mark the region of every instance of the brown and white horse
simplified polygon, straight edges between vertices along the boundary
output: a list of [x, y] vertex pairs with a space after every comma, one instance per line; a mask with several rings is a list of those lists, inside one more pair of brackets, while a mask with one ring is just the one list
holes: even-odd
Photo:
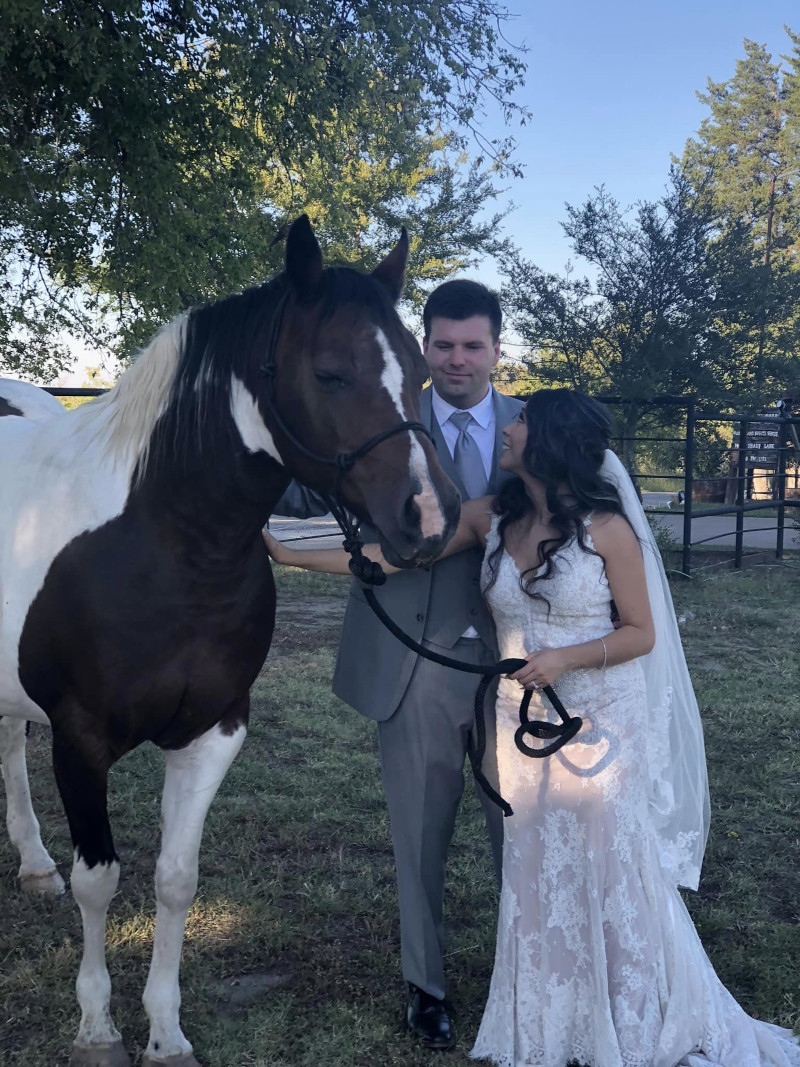
[[[24, 751], [25, 720], [51, 724], [54, 770], [75, 846], [70, 887], [83, 915], [84, 951], [77, 982], [81, 1019], [70, 1062], [77, 1067], [112, 1067], [131, 1063], [110, 1015], [110, 980], [105, 961], [105, 920], [120, 872], [107, 813], [107, 775], [112, 763], [146, 740], [166, 751], [161, 848], [156, 867], [157, 920], [152, 961], [142, 1000], [151, 1025], [145, 1067], [197, 1065], [179, 1022], [179, 963], [187, 911], [196, 890], [198, 851], [207, 809], [245, 737], [251, 686], [268, 652], [274, 623], [275, 589], [260, 530], [292, 476], [321, 491], [332, 491], [337, 471], [301, 453], [293, 439], [320, 456], [333, 458], [417, 415], [418, 393], [426, 370], [418, 346], [396, 314], [408, 249], [406, 235], [371, 275], [323, 267], [319, 246], [304, 216], [288, 232], [285, 272], [263, 286], [186, 314], [163, 329], [109, 394], [67, 415], [32, 387], [0, 383], [0, 463], [0, 750], [8, 798], [8, 828], [21, 857], [22, 885], [56, 893], [64, 886], [40, 838], [28, 791]], [[387, 557], [401, 566], [427, 565], [441, 551], [458, 521], [459, 499], [424, 435], [408, 430], [383, 439], [344, 476], [341, 490], [350, 509], [378, 525]], [[263, 366], [274, 356], [274, 384], [269, 387]]]

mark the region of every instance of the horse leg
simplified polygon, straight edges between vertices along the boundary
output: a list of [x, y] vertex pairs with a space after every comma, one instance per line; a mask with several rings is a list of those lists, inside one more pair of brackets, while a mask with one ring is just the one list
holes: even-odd
[[20, 865], [18, 875], [22, 889], [56, 897], [64, 892], [64, 883], [41, 840], [39, 824], [32, 807], [25, 757], [26, 725], [25, 720], [0, 716], [0, 760], [7, 798], [7, 826], [10, 840], [20, 855]]
[[71, 878], [71, 889], [82, 915], [84, 947], [76, 985], [77, 995], [81, 1011], [81, 1019], [70, 1060], [70, 1067], [129, 1067], [131, 1062], [110, 1014], [111, 983], [105, 960], [106, 912], [118, 885], [120, 866], [114, 847], [107, 812], [107, 775], [112, 760], [102, 755], [102, 744], [93, 739], [91, 747], [54, 730], [53, 755], [55, 773], [67, 816], [75, 850]]
[[180, 958], [187, 914], [197, 887], [199, 847], [207, 811], [221, 782], [244, 741], [247, 726], [243, 722], [231, 731], [221, 723], [181, 749], [166, 752], [166, 770], [162, 806], [162, 845], [156, 868], [157, 917], [152, 961], [143, 997], [144, 1006], [150, 1022], [150, 1036], [142, 1067], [200, 1067], [192, 1052], [192, 1047], [182, 1032], [179, 1020], [180, 999], [179, 978]]

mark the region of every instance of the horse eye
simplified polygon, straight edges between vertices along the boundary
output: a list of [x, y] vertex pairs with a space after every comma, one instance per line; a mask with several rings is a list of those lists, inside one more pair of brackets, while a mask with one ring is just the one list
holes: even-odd
[[315, 371], [315, 377], [320, 384], [328, 390], [334, 390], [343, 388], [348, 384], [347, 379], [343, 376], [335, 373], [322, 371]]

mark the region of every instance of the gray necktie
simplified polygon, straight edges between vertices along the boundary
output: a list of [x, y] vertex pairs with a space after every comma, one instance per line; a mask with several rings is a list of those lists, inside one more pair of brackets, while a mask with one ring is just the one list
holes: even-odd
[[450, 420], [459, 431], [454, 450], [454, 463], [463, 483], [468, 500], [486, 495], [488, 481], [479, 446], [467, 429], [474, 420], [470, 412], [462, 411], [450, 415]]

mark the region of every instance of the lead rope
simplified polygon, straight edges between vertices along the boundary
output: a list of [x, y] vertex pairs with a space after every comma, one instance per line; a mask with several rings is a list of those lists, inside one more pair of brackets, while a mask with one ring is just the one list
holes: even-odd
[[[485, 698], [492, 680], [499, 675], [514, 673], [526, 665], [526, 660], [514, 658], [503, 659], [490, 667], [468, 664], [430, 651], [401, 630], [380, 605], [373, 588], [386, 583], [386, 576], [379, 564], [365, 557], [357, 523], [338, 501], [328, 498], [329, 507], [344, 535], [343, 547], [350, 555], [349, 568], [361, 584], [362, 591], [371, 609], [392, 634], [408, 648], [424, 658], [458, 671], [482, 675], [476, 692], [474, 709], [475, 729], [469, 735], [468, 754], [475, 779], [491, 801], [502, 809], [504, 817], [513, 816], [513, 810], [487, 779], [482, 769], [486, 745], [485, 716]], [[529, 757], [544, 758], [553, 754], [575, 737], [583, 723], [581, 717], [569, 715], [552, 687], [546, 686], [540, 689], [561, 719], [561, 724], [540, 720], [531, 720], [527, 715], [533, 692], [526, 689], [521, 700], [519, 712], [520, 725], [515, 732], [514, 740], [519, 751]], [[551, 742], [538, 748], [530, 745], [526, 741], [527, 735]]]

